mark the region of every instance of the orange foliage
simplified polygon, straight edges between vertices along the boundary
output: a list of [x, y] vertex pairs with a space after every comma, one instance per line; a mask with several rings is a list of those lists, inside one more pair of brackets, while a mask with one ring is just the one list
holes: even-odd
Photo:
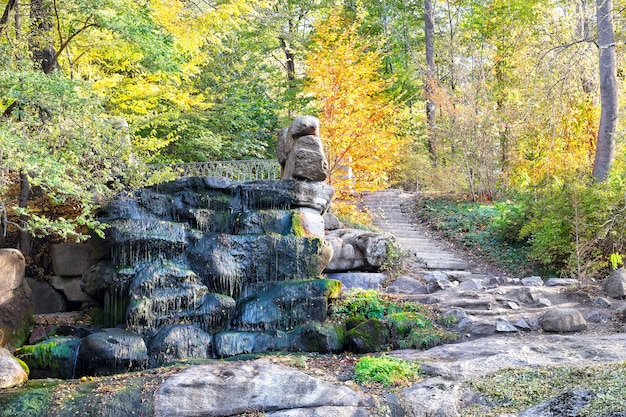
[[384, 94], [388, 84], [377, 72], [381, 63], [381, 55], [372, 43], [358, 39], [355, 26], [335, 13], [319, 24], [313, 37], [315, 47], [307, 62], [306, 92], [312, 96], [319, 111], [321, 134], [330, 166], [329, 182], [335, 188], [338, 198], [342, 199], [354, 192], [382, 189], [388, 186], [388, 173], [396, 166], [403, 155], [408, 140], [400, 135], [401, 109]]

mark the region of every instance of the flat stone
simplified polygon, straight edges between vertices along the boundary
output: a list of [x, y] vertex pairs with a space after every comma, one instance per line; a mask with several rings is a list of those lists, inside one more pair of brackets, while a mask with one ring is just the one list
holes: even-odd
[[[251, 362], [213, 363], [189, 368], [166, 380], [156, 392], [154, 400], [154, 415], [158, 417], [215, 416], [230, 416], [243, 414], [252, 410], [261, 410], [265, 413], [282, 412], [293, 409], [305, 409], [322, 411], [328, 407], [360, 409], [363, 416], [367, 416], [367, 409], [373, 405], [371, 398], [355, 391], [344, 385], [322, 381], [290, 367], [273, 364], [263, 359]], [[305, 415], [345, 415], [343, 414], [318, 414]]]
[[539, 297], [537, 300], [536, 305], [537, 303], [537, 307], [548, 307], [552, 306], [552, 303], [548, 298], [544, 297]]
[[568, 278], [549, 278], [545, 283], [546, 286], [567, 286], [578, 285], [579, 283], [580, 282], [576, 279]]
[[342, 292], [355, 288], [368, 289], [379, 289], [386, 278], [386, 275], [381, 273], [353, 272], [346, 272], [344, 273], [328, 273], [327, 276], [330, 279], [334, 279], [340, 281], [342, 284]]
[[411, 277], [407, 276], [400, 276], [392, 283], [388, 286], [386, 290], [388, 293], [399, 294], [411, 295], [418, 294], [426, 294], [428, 291], [427, 287], [421, 282]]
[[509, 301], [506, 303], [509, 308], [513, 310], [519, 310], [520, 308], [520, 307], [517, 303], [512, 301]]
[[419, 384], [404, 390], [403, 395], [405, 399], [406, 406], [410, 413], [409, 415], [416, 417], [426, 417], [430, 416], [445, 417], [458, 417], [463, 399], [467, 394], [460, 384], [439, 377], [429, 379]]
[[81, 286], [83, 282], [81, 277], [77, 277], [65, 283], [63, 288], [63, 292], [69, 302], [78, 303], [93, 301], [91, 297], [83, 291]]
[[531, 276], [533, 277], [528, 277], [520, 279], [523, 286], [544, 286], [544, 282], [541, 277], [537, 276]]

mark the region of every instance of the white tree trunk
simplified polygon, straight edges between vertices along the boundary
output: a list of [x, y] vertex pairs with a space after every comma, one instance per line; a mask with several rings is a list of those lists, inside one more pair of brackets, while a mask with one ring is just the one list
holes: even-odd
[[615, 147], [615, 134], [618, 117], [618, 93], [616, 67], [616, 51], [612, 15], [613, 4], [611, 0], [596, 0], [596, 11], [598, 38], [601, 105], [601, 116], [597, 139], [593, 171], [593, 177], [598, 181], [604, 181], [608, 176], [614, 159]]

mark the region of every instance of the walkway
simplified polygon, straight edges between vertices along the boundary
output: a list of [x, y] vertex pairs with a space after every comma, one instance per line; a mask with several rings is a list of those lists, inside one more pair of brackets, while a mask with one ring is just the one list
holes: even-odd
[[455, 255], [452, 250], [443, 243], [434, 239], [425, 228], [418, 224], [412, 223], [403, 211], [402, 206], [411, 202], [415, 194], [406, 193], [396, 189], [391, 189], [365, 194], [363, 198], [365, 204], [374, 218], [374, 225], [384, 231], [395, 235], [400, 246], [416, 255], [417, 260], [425, 269], [434, 270], [464, 270], [468, 269], [468, 263]]

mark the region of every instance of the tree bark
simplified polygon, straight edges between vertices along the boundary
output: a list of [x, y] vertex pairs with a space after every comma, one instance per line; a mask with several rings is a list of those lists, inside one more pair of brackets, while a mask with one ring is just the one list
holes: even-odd
[[[18, 206], [23, 209], [27, 209], [28, 205], [30, 190], [30, 186], [28, 174], [24, 172], [20, 172], [20, 192]], [[32, 243], [31, 235], [27, 230], [20, 230], [20, 249], [24, 256], [30, 256]], [[26, 215], [20, 215], [20, 228], [26, 229], [28, 220]]]
[[612, 0], [596, 0], [596, 13], [598, 37], [601, 108], [601, 114], [598, 132], [593, 170], [593, 176], [598, 182], [606, 181], [614, 160], [615, 148], [615, 135], [618, 117], [618, 94], [616, 64], [616, 50], [612, 17]]
[[434, 98], [434, 93], [436, 81], [435, 74], [436, 69], [435, 64], [434, 37], [434, 21], [433, 4], [432, 0], [424, 0], [424, 17], [425, 39], [425, 47], [427, 68], [426, 69], [425, 95], [426, 101], [426, 113], [428, 134], [428, 148], [431, 159], [435, 164], [437, 160], [436, 116], [436, 104]]

